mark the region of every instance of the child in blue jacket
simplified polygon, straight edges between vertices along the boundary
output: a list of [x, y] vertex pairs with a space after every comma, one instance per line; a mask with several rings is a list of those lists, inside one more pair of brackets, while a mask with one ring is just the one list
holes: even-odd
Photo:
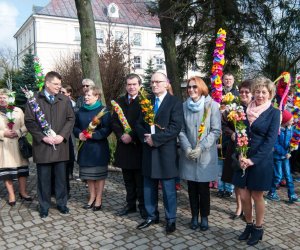
[[276, 191], [276, 187], [280, 182], [283, 176], [286, 180], [286, 185], [288, 193], [289, 203], [300, 202], [300, 200], [297, 196], [294, 189], [293, 179], [291, 173], [289, 160], [290, 156], [290, 141], [293, 134], [293, 130], [292, 126], [293, 122], [293, 117], [291, 113], [286, 110], [282, 111], [282, 120], [281, 124], [280, 133], [277, 138], [274, 148], [273, 159], [274, 157], [274, 168], [272, 186], [266, 198], [275, 201], [279, 201], [280, 199]]

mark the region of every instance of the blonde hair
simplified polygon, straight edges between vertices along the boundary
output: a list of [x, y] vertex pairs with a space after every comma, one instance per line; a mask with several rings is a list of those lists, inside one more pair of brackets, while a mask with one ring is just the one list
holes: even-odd
[[251, 87], [251, 91], [253, 95], [255, 91], [260, 89], [264, 87], [267, 89], [270, 95], [270, 99], [272, 99], [275, 95], [276, 88], [274, 82], [273, 82], [269, 79], [265, 77], [261, 76], [254, 79], [252, 84]]
[[7, 95], [11, 92], [6, 88], [1, 88], [0, 91], [0, 95], [4, 95], [9, 96]]
[[94, 96], [97, 96], [98, 94], [99, 98], [97, 99], [100, 99], [101, 95], [101, 91], [99, 87], [97, 86], [89, 86], [87, 93], [88, 92], [91, 90]]

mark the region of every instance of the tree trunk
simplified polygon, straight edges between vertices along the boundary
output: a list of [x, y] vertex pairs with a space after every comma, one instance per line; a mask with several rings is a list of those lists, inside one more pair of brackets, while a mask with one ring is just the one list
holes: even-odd
[[162, 47], [164, 51], [167, 74], [173, 89], [174, 95], [181, 99], [182, 99], [181, 83], [178, 72], [179, 72], [178, 68], [177, 57], [176, 47], [175, 40], [176, 42], [174, 27], [174, 23], [172, 7], [172, 0], [161, 0], [158, 2], [159, 6], [159, 12], [158, 14], [160, 22], [161, 29], [161, 33]]
[[83, 77], [86, 78], [92, 79], [95, 83], [100, 89], [102, 94], [101, 95], [101, 100], [104, 105], [105, 101], [104, 94], [101, 79], [99, 65], [99, 57], [97, 51], [96, 33], [91, 2], [90, 0], [75, 0], [75, 1], [80, 28], [81, 40], [81, 60], [83, 73]]

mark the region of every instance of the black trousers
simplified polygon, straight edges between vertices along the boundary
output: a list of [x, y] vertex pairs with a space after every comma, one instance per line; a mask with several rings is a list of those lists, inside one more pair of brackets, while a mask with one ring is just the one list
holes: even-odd
[[143, 182], [143, 177], [140, 169], [122, 169], [124, 184], [125, 182], [126, 196], [126, 201], [128, 206], [132, 208], [136, 208], [136, 201], [138, 200], [139, 204], [138, 205], [139, 209], [144, 209], [144, 203]]
[[191, 210], [192, 215], [193, 217], [197, 216], [198, 218], [199, 214], [199, 210], [200, 211], [200, 215], [201, 217], [205, 217], [209, 215], [210, 213], [210, 197], [209, 182], [201, 182], [187, 181], [188, 185], [188, 191]]
[[48, 210], [51, 205], [51, 172], [53, 168], [54, 174], [55, 182], [54, 187], [55, 195], [57, 206], [66, 206], [67, 202], [66, 167], [65, 162], [54, 162], [56, 163], [42, 164], [37, 164], [37, 189], [39, 204], [41, 210]]

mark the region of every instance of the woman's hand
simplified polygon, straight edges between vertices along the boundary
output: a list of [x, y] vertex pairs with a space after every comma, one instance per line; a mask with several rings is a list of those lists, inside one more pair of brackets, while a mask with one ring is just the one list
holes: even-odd
[[79, 134], [79, 138], [81, 141], [85, 141], [88, 139], [83, 135], [85, 134], [81, 133]]
[[236, 134], [234, 133], [232, 133], [231, 138], [232, 141], [235, 141], [236, 137]]
[[252, 159], [244, 158], [245, 157], [240, 157], [239, 161], [242, 169], [245, 169], [253, 165], [255, 164], [250, 160]]
[[6, 137], [12, 139], [18, 137], [18, 135], [15, 130], [5, 130], [4, 133], [4, 137]]

